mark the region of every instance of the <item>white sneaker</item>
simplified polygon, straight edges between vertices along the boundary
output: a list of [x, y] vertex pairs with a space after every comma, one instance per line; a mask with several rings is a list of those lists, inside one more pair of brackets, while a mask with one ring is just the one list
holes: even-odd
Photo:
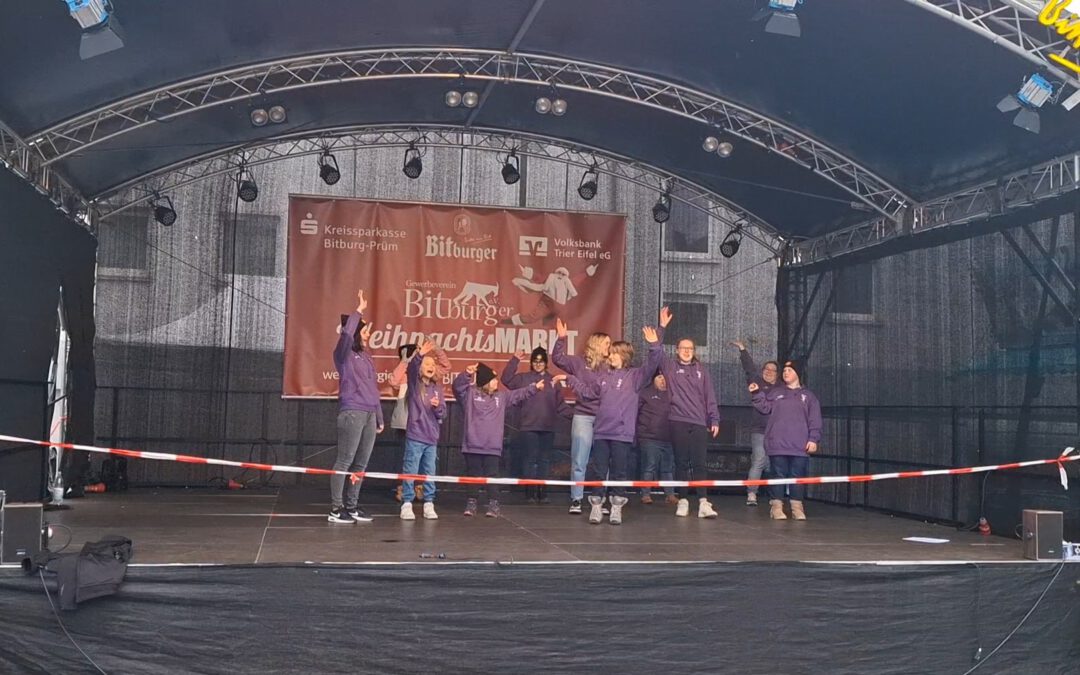
[[698, 518], [716, 519], [719, 516], [707, 499], [701, 498], [699, 501]]
[[434, 520], [438, 518], [433, 502], [428, 501], [424, 502], [423, 509], [423, 516], [425, 519]]
[[679, 517], [687, 517], [689, 513], [689, 503], [688, 499], [680, 498], [678, 502], [676, 513], [675, 515]]
[[402, 520], [411, 521], [415, 520], [415, 516], [411, 502], [402, 503], [400, 510], [400, 519]]
[[590, 496], [589, 501], [591, 509], [588, 520], [592, 524], [597, 524], [601, 523], [603, 518], [602, 508], [603, 498], [595, 496]]
[[609, 523], [612, 525], [620, 525], [622, 521], [622, 512], [623, 506], [627, 504], [628, 500], [626, 497], [615, 496], [611, 498], [611, 511], [609, 519]]
[[746, 503], [747, 506], [758, 506], [757, 494], [752, 492], [748, 493], [747, 492]]

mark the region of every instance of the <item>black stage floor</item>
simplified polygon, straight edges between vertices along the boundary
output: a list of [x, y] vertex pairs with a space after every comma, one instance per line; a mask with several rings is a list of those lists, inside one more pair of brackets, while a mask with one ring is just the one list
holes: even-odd
[[[566, 494], [555, 494], [550, 505], [527, 504], [518, 494], [504, 498], [501, 518], [465, 518], [461, 513], [465, 494], [443, 490], [437, 502], [439, 520], [406, 522], [397, 517], [398, 506], [386, 492], [373, 490], [361, 499], [365, 507], [375, 518], [373, 523], [337, 526], [326, 521], [327, 504], [323, 489], [298, 487], [230, 492], [208, 489], [137, 489], [122, 493], [95, 494], [70, 502], [72, 509], [47, 512], [46, 519], [70, 527], [74, 537], [69, 551], [107, 534], [125, 535], [135, 542], [135, 564], [415, 563], [428, 561], [607, 562], [715, 561], [830, 562], [932, 561], [937, 562], [1022, 562], [1019, 540], [978, 534], [857, 509], [807, 502], [808, 521], [770, 521], [767, 506], [747, 507], [738, 496], [713, 496], [720, 517], [716, 521], [674, 517], [674, 508], [663, 504], [639, 505], [633, 497], [622, 526], [590, 525], [585, 517], [566, 514]], [[904, 537], [947, 538], [947, 543], [904, 542]], [[62, 544], [66, 534], [59, 532], [56, 544]]]

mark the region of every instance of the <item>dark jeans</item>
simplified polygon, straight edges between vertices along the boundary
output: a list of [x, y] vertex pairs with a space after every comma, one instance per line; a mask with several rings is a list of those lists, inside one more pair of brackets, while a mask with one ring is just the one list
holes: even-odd
[[[680, 481], [703, 480], [707, 479], [706, 468], [708, 429], [701, 425], [678, 421], [670, 422], [671, 438], [675, 459], [675, 479]], [[688, 498], [689, 488], [684, 486], [677, 488], [679, 498]], [[696, 493], [699, 498], [707, 498], [707, 487], [696, 487]]]
[[[490, 455], [474, 453], [462, 453], [466, 463], [466, 475], [472, 477], [496, 477], [499, 472], [500, 457], [496, 455]], [[483, 500], [485, 496], [492, 500], [497, 500], [499, 496], [499, 484], [477, 485], [477, 500]]]
[[[774, 455], [769, 457], [770, 463], [771, 478], [795, 478], [808, 476], [809, 464], [809, 456]], [[770, 499], [783, 500], [785, 489], [789, 490], [790, 500], [801, 501], [805, 498], [806, 485], [769, 485]]]
[[523, 478], [547, 479], [550, 474], [551, 452], [553, 447], [554, 433], [549, 431], [522, 431], [519, 435], [520, 446], [523, 452]]
[[[590, 461], [590, 467], [594, 477], [589, 480], [603, 480], [608, 479], [618, 481], [627, 480], [627, 465], [631, 444], [627, 442], [601, 439], [594, 439]], [[615, 487], [610, 489], [612, 495], [623, 497], [626, 491], [626, 487]], [[601, 497], [605, 495], [606, 488], [595, 487], [592, 494]]]

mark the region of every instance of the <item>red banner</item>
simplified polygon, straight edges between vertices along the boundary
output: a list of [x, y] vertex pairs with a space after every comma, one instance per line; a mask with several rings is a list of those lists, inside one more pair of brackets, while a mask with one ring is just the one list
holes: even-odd
[[620, 215], [291, 196], [289, 209], [284, 381], [283, 395], [311, 397], [337, 396], [338, 381], [332, 357], [341, 315], [356, 310], [358, 289], [364, 289], [368, 305], [363, 318], [372, 325], [369, 346], [374, 356], [382, 395], [390, 397], [389, 374], [398, 362], [397, 347], [428, 337], [446, 350], [456, 373], [472, 362], [485, 362], [498, 372], [511, 354], [553, 344], [555, 316], [570, 324], [570, 353], [580, 353], [584, 339], [593, 331], [621, 335], [624, 311], [625, 218]]

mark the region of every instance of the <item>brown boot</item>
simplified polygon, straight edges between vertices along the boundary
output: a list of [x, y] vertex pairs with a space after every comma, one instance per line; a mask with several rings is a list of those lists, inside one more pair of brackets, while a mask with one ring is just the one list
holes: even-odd
[[770, 518], [776, 520], [781, 520], [788, 519], [783, 509], [783, 500], [773, 499], [770, 502]]
[[670, 494], [665, 497], [665, 504], [673, 506], [677, 506], [679, 499], [677, 495], [673, 494]]
[[653, 503], [653, 499], [650, 493], [646, 492], [641, 496], [640, 502], [644, 505], [650, 505]]
[[790, 504], [792, 516], [795, 520], [806, 520], [806, 515], [804, 510], [802, 501], [794, 500], [790, 500]]

